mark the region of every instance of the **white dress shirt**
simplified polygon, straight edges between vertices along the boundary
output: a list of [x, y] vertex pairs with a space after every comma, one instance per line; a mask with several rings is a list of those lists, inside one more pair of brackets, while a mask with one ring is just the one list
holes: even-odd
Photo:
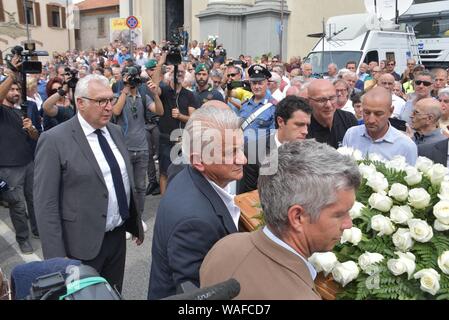
[[[123, 224], [123, 220], [121, 218], [119, 210], [118, 202], [115, 190], [110, 167], [103, 153], [99, 143], [97, 134], [94, 132], [96, 131], [78, 112], [78, 117], [83, 131], [96, 159], [104, 178], [108, 191], [108, 204], [106, 228], [106, 232], [112, 231]], [[112, 150], [121, 170], [124, 186], [128, 201], [128, 206], [130, 203], [130, 184], [126, 165], [123, 157], [112, 138], [106, 127], [101, 129], [102, 132]]]
[[269, 230], [266, 226], [263, 230], [264, 234], [271, 240], [280, 246], [291, 252], [301, 258], [306, 265], [308, 269], [313, 280], [315, 280], [317, 276], [317, 272], [311, 263], [305, 258], [296, 251], [289, 245], [280, 239]]
[[241, 213], [240, 209], [235, 203], [235, 192], [233, 195], [232, 189], [235, 184], [235, 182], [230, 184], [223, 189], [211, 180], [207, 179], [208, 181], [219, 196], [223, 201], [228, 210], [231, 215], [231, 217], [238, 231], [239, 227], [239, 221]]

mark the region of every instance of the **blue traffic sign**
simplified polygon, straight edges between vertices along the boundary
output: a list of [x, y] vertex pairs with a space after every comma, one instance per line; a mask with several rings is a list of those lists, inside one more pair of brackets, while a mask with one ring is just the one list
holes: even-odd
[[129, 26], [127, 27], [131, 29], [135, 29], [137, 28], [139, 24], [139, 20], [134, 16], [131, 16], [126, 19], [126, 25]]

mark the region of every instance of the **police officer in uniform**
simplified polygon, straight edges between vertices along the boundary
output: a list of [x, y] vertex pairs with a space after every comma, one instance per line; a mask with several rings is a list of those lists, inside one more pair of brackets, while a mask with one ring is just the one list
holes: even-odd
[[223, 96], [219, 91], [214, 89], [209, 83], [209, 70], [206, 64], [199, 64], [195, 70], [195, 76], [197, 84], [197, 89], [194, 93], [199, 105], [202, 105], [209, 101], [213, 100], [217, 100], [223, 102], [224, 102]]
[[268, 81], [272, 76], [270, 72], [262, 65], [257, 64], [250, 67], [248, 71], [251, 88], [254, 96], [245, 103], [244, 103], [240, 111], [240, 116], [244, 121], [242, 128], [244, 131], [246, 142], [250, 140], [256, 140], [261, 137], [270, 135], [270, 131], [275, 129], [275, 103], [268, 88]]

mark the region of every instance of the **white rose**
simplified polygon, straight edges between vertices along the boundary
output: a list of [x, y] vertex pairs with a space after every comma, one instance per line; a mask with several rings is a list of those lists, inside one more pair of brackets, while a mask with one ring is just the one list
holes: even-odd
[[388, 235], [392, 235], [393, 234], [395, 230], [395, 226], [393, 224], [390, 219], [382, 215], [377, 215], [371, 218], [371, 225], [372, 229], [378, 232], [378, 236]]
[[434, 206], [433, 211], [434, 216], [443, 224], [449, 224], [449, 201], [441, 201]]
[[438, 195], [441, 200], [444, 200], [449, 201], [449, 181], [443, 181], [441, 184], [440, 190], [440, 194]]
[[350, 147], [341, 147], [337, 149], [337, 152], [341, 154], [342, 155], [348, 156], [352, 156], [352, 155], [354, 151], [354, 149]]
[[367, 186], [371, 187], [376, 193], [383, 193], [387, 190], [388, 190], [389, 185], [388, 181], [382, 173], [378, 172], [376, 172], [367, 178]]
[[369, 199], [368, 201], [371, 207], [385, 213], [390, 211], [393, 205], [393, 200], [390, 198], [384, 195], [376, 193], [373, 193]]
[[390, 218], [394, 223], [398, 224], [402, 224], [406, 225], [408, 221], [414, 217], [411, 208], [408, 206], [395, 206], [391, 209], [390, 214]]
[[359, 273], [359, 269], [356, 263], [352, 261], [349, 261], [344, 263], [340, 263], [336, 265], [332, 272], [332, 275], [335, 281], [339, 283], [344, 287], [349, 283], [358, 277]]
[[384, 260], [384, 256], [378, 253], [374, 253], [366, 252], [359, 257], [358, 262], [359, 265], [362, 270], [365, 271], [370, 267]]
[[376, 173], [377, 172], [376, 168], [373, 164], [367, 165], [366, 165], [362, 163], [362, 164], [359, 165], [359, 169], [360, 173], [363, 177], [363, 178], [368, 179], [368, 177]]
[[414, 242], [409, 229], [400, 228], [397, 231], [392, 237], [392, 240], [396, 248], [403, 252], [407, 252], [408, 251], [413, 247], [414, 243]]
[[430, 204], [431, 200], [431, 196], [430, 195], [426, 190], [422, 188], [417, 188], [419, 189], [413, 189], [409, 191], [409, 204], [414, 208], [419, 209], [423, 209], [427, 208]]
[[399, 183], [396, 183], [392, 185], [388, 195], [398, 201], [403, 202], [407, 200], [408, 196], [408, 190], [407, 186], [403, 185]]
[[362, 231], [359, 229], [355, 227], [354, 227], [350, 229], [345, 229], [342, 235], [341, 240], [341, 244], [343, 244], [347, 242], [351, 243], [355, 246], [357, 246], [360, 242], [362, 239]]
[[435, 220], [434, 227], [435, 230], [438, 231], [442, 232], [447, 231], [449, 231], [449, 225], [444, 224], [439, 221], [440, 220]]
[[363, 204], [359, 202], [355, 202], [353, 207], [352, 208], [349, 212], [351, 219], [355, 220], [356, 219], [361, 217], [362, 215], [362, 211], [365, 207], [366, 208]]
[[368, 155], [368, 159], [371, 161], [376, 162], [382, 162], [384, 160], [383, 157], [378, 154], [374, 153], [372, 153]]
[[433, 237], [433, 230], [431, 226], [425, 221], [418, 219], [412, 219], [408, 221], [408, 224], [412, 238], [417, 241], [423, 243], [429, 242]]
[[387, 262], [387, 266], [390, 271], [391, 271], [393, 275], [398, 276], [403, 275], [401, 274], [407, 273], [410, 280], [416, 268], [416, 262], [415, 264], [416, 259], [414, 255], [410, 252], [406, 253], [399, 252], [395, 252], [395, 254], [400, 258], [398, 259], [391, 259]]
[[395, 156], [394, 158], [386, 163], [386, 167], [389, 169], [392, 169], [399, 172], [402, 171], [404, 171], [407, 166], [407, 162], [405, 157], [401, 156]]
[[449, 275], [449, 251], [445, 251], [438, 259], [438, 265], [441, 270], [447, 275]]
[[326, 253], [315, 253], [308, 259], [309, 261], [314, 267], [317, 272], [324, 272], [326, 277], [329, 273], [331, 273], [333, 268], [335, 267], [338, 262], [336, 255], [332, 252], [328, 252]]
[[416, 279], [420, 279], [421, 289], [422, 291], [430, 293], [432, 295], [436, 295], [440, 289], [440, 284], [439, 282], [441, 277], [438, 273], [438, 272], [433, 269], [423, 269], [415, 274], [414, 277]]
[[449, 173], [449, 169], [444, 166], [441, 164], [436, 164], [432, 166], [432, 167], [427, 173], [427, 175], [430, 179], [432, 184], [434, 185], [438, 185], [442, 183], [444, 179], [445, 176]]
[[414, 186], [420, 183], [421, 183], [423, 174], [413, 167], [409, 167], [405, 170], [407, 174], [407, 175], [404, 179], [409, 186]]
[[433, 162], [433, 161], [427, 158], [423, 157], [419, 157], [416, 162], [416, 163], [415, 167], [420, 171], [425, 174], [429, 173], [428, 172], [432, 167], [434, 163]]

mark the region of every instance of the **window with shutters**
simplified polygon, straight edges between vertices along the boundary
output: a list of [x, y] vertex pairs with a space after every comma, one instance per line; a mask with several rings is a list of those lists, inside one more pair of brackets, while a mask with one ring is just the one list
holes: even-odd
[[4, 22], [5, 21], [5, 17], [3, 4], [3, 0], [0, 0], [0, 22]]
[[103, 17], [99, 17], [97, 21], [98, 21], [98, 38], [104, 38], [106, 37], [105, 26], [105, 18]]
[[28, 24], [33, 25], [35, 25], [34, 7], [33, 3], [29, 1], [25, 1], [25, 12], [26, 18], [25, 22], [28, 22]]
[[66, 8], [61, 6], [47, 4], [47, 19], [48, 25], [49, 27], [58, 28], [66, 28]]

